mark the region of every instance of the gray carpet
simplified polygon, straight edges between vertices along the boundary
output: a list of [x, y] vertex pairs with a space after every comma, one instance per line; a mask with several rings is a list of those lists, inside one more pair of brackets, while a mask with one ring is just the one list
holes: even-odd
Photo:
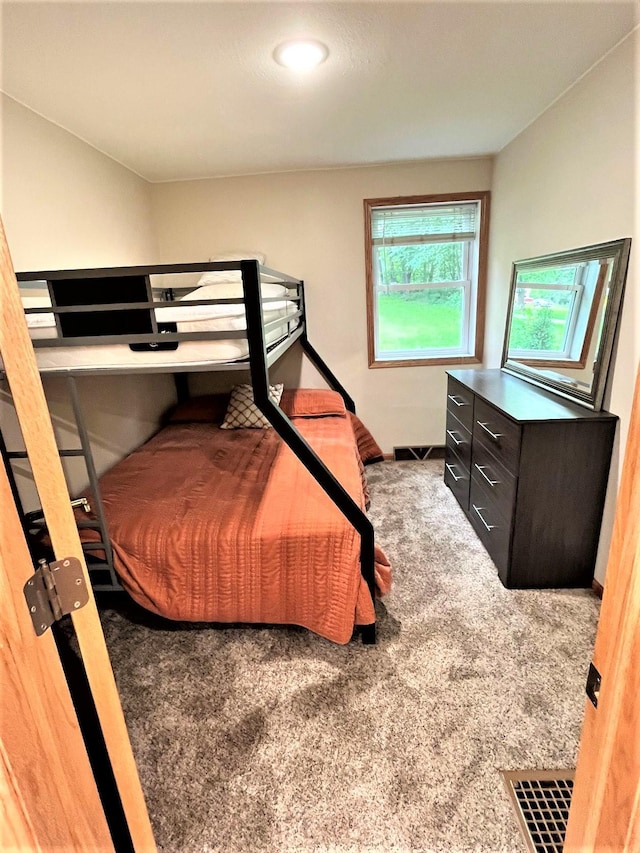
[[584, 686], [600, 603], [590, 591], [510, 591], [502, 588], [493, 565], [443, 482], [441, 461], [380, 463], [368, 468], [372, 499], [371, 515], [379, 541], [394, 565], [394, 588], [380, 607], [378, 646], [364, 648], [357, 640], [342, 648], [298, 628], [177, 628], [131, 608], [103, 611], [105, 632], [159, 848], [163, 851], [240, 853], [244, 851], [511, 851], [525, 850], [498, 769], [573, 767], [584, 708]]

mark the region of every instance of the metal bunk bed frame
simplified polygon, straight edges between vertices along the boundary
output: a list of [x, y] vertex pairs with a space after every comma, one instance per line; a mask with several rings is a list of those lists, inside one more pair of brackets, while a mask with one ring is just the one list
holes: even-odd
[[[303, 351], [331, 388], [341, 395], [348, 411], [355, 413], [354, 401], [308, 340], [303, 281], [262, 266], [255, 260], [243, 260], [238, 262], [220, 262], [17, 273], [17, 280], [47, 282], [52, 307], [27, 309], [26, 313], [54, 313], [58, 337], [31, 341], [35, 347], [95, 345], [100, 344], [142, 344], [153, 350], [166, 342], [247, 337], [249, 352], [248, 361], [203, 364], [141, 365], [89, 369], [67, 368], [46, 369], [45, 375], [66, 376], [81, 448], [60, 449], [61, 457], [77, 456], [85, 459], [97, 521], [79, 520], [78, 527], [92, 527], [101, 531], [100, 542], [82, 543], [85, 551], [103, 551], [106, 559], [98, 564], [88, 562], [89, 574], [108, 571], [108, 583], [92, 582], [96, 592], [122, 590], [113, 565], [113, 554], [88, 432], [85, 425], [74, 375], [90, 375], [136, 373], [173, 373], [179, 400], [188, 395], [185, 373], [249, 370], [255, 402], [272, 426], [331, 499], [360, 536], [360, 571], [369, 589], [375, 609], [374, 529], [366, 514], [338, 481], [291, 421], [269, 397], [269, 368], [296, 340], [300, 341]], [[153, 310], [161, 306], [177, 306], [185, 303], [155, 300], [150, 281], [152, 275], [191, 273], [203, 273], [210, 271], [241, 271], [244, 299], [191, 300], [188, 305], [244, 303], [247, 323], [247, 331], [201, 332], [178, 332], [159, 329]], [[127, 277], [142, 276], [146, 283], [147, 301], [57, 306], [51, 282], [62, 280]], [[60, 317], [64, 314], [147, 309], [153, 331], [139, 334], [62, 337]], [[285, 297], [298, 303], [298, 310], [284, 318], [264, 323], [263, 304], [277, 299], [262, 298], [260, 289], [262, 273], [296, 289], [297, 296]], [[27, 534], [38, 524], [37, 513], [24, 513], [12, 467], [12, 460], [28, 458], [24, 451], [8, 451], [0, 433], [0, 450]], [[297, 318], [300, 323], [284, 338], [267, 348], [265, 332], [286, 324]], [[376, 640], [376, 622], [360, 627], [363, 644], [374, 644]], [[162, 293], [172, 297], [170, 290]]]

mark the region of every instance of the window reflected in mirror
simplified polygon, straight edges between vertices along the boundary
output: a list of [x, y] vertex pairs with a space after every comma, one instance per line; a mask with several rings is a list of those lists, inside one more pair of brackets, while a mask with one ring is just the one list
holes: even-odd
[[529, 364], [545, 366], [552, 362], [558, 366], [585, 368], [597, 342], [605, 309], [613, 258], [603, 258], [585, 262], [517, 272], [509, 349], [510, 357]]
[[631, 240], [625, 239], [555, 254], [515, 262], [513, 266], [509, 315], [506, 330], [503, 368], [544, 387], [552, 388], [563, 396], [572, 397], [594, 409], [601, 404], [624, 285]]

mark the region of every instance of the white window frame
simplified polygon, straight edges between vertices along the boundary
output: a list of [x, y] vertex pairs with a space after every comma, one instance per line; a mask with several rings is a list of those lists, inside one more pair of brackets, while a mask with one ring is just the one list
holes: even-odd
[[532, 349], [512, 350], [513, 358], [533, 358], [566, 359], [570, 358], [573, 351], [576, 326], [584, 289], [582, 285], [578, 284], [529, 283], [516, 285], [516, 291], [520, 289], [533, 290], [570, 291], [574, 293], [574, 298], [570, 310], [569, 319], [565, 326], [565, 334], [562, 350], [536, 350]]
[[597, 285], [600, 264], [590, 261], [570, 266], [575, 266], [574, 283], [532, 282], [516, 282], [516, 289], [565, 291], [575, 291], [575, 296], [566, 328], [564, 344], [562, 350], [539, 350], [527, 349], [511, 350], [512, 358], [544, 366], [545, 363], [581, 366], [585, 347], [585, 336], [589, 329], [589, 321], [592, 310], [593, 293]]
[[[369, 366], [373, 368], [444, 364], [480, 363], [482, 358], [488, 227], [490, 192], [483, 191], [475, 193], [464, 193], [365, 200], [365, 238]], [[396, 238], [390, 244], [387, 240], [384, 245], [420, 245], [426, 243], [462, 242], [465, 246], [463, 280], [421, 283], [411, 282], [411, 290], [428, 289], [441, 290], [449, 288], [461, 289], [463, 302], [461, 343], [458, 347], [403, 351], [381, 351], [379, 341], [379, 328], [377, 306], [377, 296], [381, 286], [376, 251], [382, 243], [372, 235], [373, 212], [377, 208], [445, 206], [460, 202], [476, 203], [478, 207], [476, 234], [415, 235], [400, 239]]]

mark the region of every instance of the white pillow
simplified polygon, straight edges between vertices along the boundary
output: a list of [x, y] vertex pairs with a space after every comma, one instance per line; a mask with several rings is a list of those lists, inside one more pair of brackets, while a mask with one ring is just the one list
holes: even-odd
[[[191, 306], [182, 307], [165, 308], [155, 309], [156, 319], [160, 322], [177, 322], [179, 332], [204, 331], [247, 330], [246, 316], [242, 306]], [[265, 324], [278, 319], [283, 319], [295, 312], [296, 308], [295, 303], [284, 301], [267, 304], [277, 306], [273, 310], [265, 308], [263, 315]], [[239, 308], [243, 310], [229, 310]]]
[[[202, 275], [198, 283], [198, 289], [191, 292], [182, 297], [181, 300], [234, 298], [244, 299], [244, 292], [241, 280], [231, 282], [228, 278], [221, 280], [212, 277], [223, 273], [208, 272]], [[260, 290], [263, 298], [276, 297], [287, 295], [288, 291], [284, 285], [266, 282], [261, 284]], [[227, 276], [226, 271], [223, 275]]]
[[199, 284], [234, 283], [242, 283], [242, 275], [240, 270], [224, 270], [222, 271], [209, 271], [203, 274], [198, 283]]
[[[262, 429], [271, 428], [270, 423], [255, 404], [252, 386], [247, 384], [243, 384], [233, 387], [225, 417], [219, 428], [226, 429], [247, 428]], [[283, 383], [270, 385], [268, 391], [269, 399], [278, 406], [283, 392]]]
[[[240, 270], [222, 270], [220, 271], [211, 271], [204, 273], [199, 283], [202, 284], [212, 284], [220, 282], [242, 282], [242, 275]], [[211, 257], [209, 260], [213, 262], [251, 260], [257, 260], [260, 265], [264, 264], [265, 258], [263, 254], [249, 251], [247, 252], [231, 252]]]

